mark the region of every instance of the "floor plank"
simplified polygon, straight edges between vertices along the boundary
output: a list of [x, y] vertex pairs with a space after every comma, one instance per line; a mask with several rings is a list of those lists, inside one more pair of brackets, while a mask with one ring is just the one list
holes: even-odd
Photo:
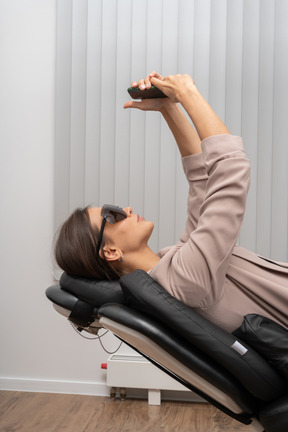
[[253, 429], [230, 418], [209, 404], [163, 401], [161, 406], [149, 406], [146, 400], [128, 399], [124, 401], [114, 400], [104, 397], [21, 392], [0, 391], [0, 432], [116, 432], [221, 432], [251, 432]]

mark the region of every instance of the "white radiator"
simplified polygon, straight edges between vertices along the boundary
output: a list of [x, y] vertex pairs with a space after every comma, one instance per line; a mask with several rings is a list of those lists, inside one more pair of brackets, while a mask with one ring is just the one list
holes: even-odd
[[111, 389], [110, 393], [113, 397], [116, 388], [120, 388], [120, 393], [122, 398], [125, 398], [125, 389], [128, 388], [148, 389], [148, 405], [161, 405], [161, 390], [188, 391], [188, 389], [155, 366], [149, 361], [140, 355], [116, 355], [112, 354], [107, 361], [107, 365], [102, 365], [102, 369], [107, 367], [107, 384]]

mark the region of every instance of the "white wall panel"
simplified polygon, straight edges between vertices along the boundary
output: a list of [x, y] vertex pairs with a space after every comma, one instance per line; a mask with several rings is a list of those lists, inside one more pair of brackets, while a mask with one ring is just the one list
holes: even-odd
[[[141, 215], [144, 215], [144, 194], [145, 172], [145, 137], [146, 115], [139, 111], [134, 111], [130, 113], [130, 136], [129, 183], [129, 193], [128, 204]], [[132, 15], [131, 54], [130, 62], [131, 68], [131, 76], [127, 77], [126, 85], [123, 86], [124, 93], [132, 80], [139, 79], [143, 76], [143, 70], [147, 70], [146, 66], [148, 53], [147, 52], [147, 1], [140, 0], [139, 2], [132, 1]], [[123, 103], [127, 98], [125, 93]], [[125, 57], [122, 61], [126, 61]]]
[[226, 69], [226, 83], [225, 106], [226, 107], [225, 118], [226, 123], [229, 127], [232, 133], [236, 135], [241, 135], [242, 107], [242, 75], [243, 53], [243, 1], [227, 1], [227, 39], [226, 44], [227, 48]]
[[209, 98], [210, 67], [210, 55], [211, 33], [211, 0], [206, 0], [202, 1], [196, 0], [195, 3], [194, 22], [190, 22], [194, 29], [194, 42], [193, 51], [194, 61], [193, 76], [196, 83], [204, 97], [208, 100]]
[[123, 110], [123, 103], [129, 99], [126, 90], [132, 80], [137, 80], [154, 69], [164, 74], [188, 73], [193, 76], [200, 90], [227, 125], [231, 133], [243, 136], [246, 149], [252, 165], [252, 180], [245, 219], [239, 240], [240, 244], [268, 257], [272, 256], [283, 261], [288, 260], [288, 176], [287, 172], [288, 152], [287, 140], [288, 92], [288, 32], [287, 28], [288, 4], [285, 0], [234, 0], [109, 0], [58, 0], [57, 58], [55, 224], [59, 225], [73, 209], [93, 202], [97, 205], [111, 202], [122, 206], [131, 205], [134, 210], [156, 223], [151, 245], [154, 250], [177, 241], [185, 222], [187, 185], [182, 172], [181, 161], [170, 132], [158, 113]]
[[101, 108], [101, 78], [102, 38], [102, 3], [92, 0], [88, 0], [87, 19], [87, 67], [86, 90], [86, 130], [85, 153], [85, 162], [86, 166], [85, 175], [85, 203], [95, 202], [99, 202], [100, 186], [100, 177], [99, 162], [100, 158]]
[[288, 147], [287, 143], [288, 139], [288, 82], [287, 78], [288, 74], [288, 28], [287, 24], [288, 10], [288, 3], [284, 0], [276, 0], [275, 18], [274, 79], [274, 105], [273, 128], [273, 143], [272, 170], [273, 174], [272, 179], [272, 207], [271, 240], [271, 253], [274, 255], [286, 256], [288, 247], [287, 245], [288, 237], [287, 229], [288, 227], [288, 195], [287, 191], [288, 179]]
[[257, 250], [261, 251], [263, 255], [269, 256], [271, 247], [271, 216], [272, 194], [272, 183], [273, 137], [273, 112], [274, 104], [273, 99], [274, 85], [273, 87], [274, 75], [274, 45], [275, 23], [275, 3], [268, 0], [262, 0], [261, 3], [259, 27], [260, 25], [259, 66], [259, 112], [258, 116], [257, 167], [256, 200], [255, 201], [257, 207], [256, 222], [256, 232]]
[[241, 133], [245, 140], [250, 145], [246, 145], [246, 152], [252, 164], [250, 192], [248, 196], [247, 205], [246, 216], [240, 236], [240, 244], [243, 236], [246, 246], [251, 250], [255, 250], [256, 244], [256, 226], [257, 204], [256, 198], [257, 182], [257, 170], [258, 166], [257, 155], [257, 138], [258, 122], [259, 72], [259, 22], [260, 0], [256, 0], [252, 2], [248, 0], [244, 0], [243, 17], [243, 50], [242, 73], [242, 126]]
[[70, 209], [83, 204], [85, 195], [85, 151], [86, 131], [86, 92], [87, 70], [87, 0], [73, 0], [72, 19], [72, 42], [71, 77], [71, 125], [70, 148]]
[[209, 102], [222, 120], [225, 121], [225, 103], [226, 73], [227, 45], [227, 0], [221, 0], [216, 2], [211, 2], [210, 27], [210, 55], [209, 78]]
[[124, 0], [118, 8], [117, 13], [117, 50], [116, 73], [116, 104], [115, 145], [115, 202], [122, 206], [129, 204], [130, 176], [130, 114], [122, 109], [123, 103], [123, 97], [126, 88], [129, 83], [131, 72], [131, 61], [132, 11], [132, 0]]
[[57, 33], [56, 56], [56, 84], [55, 107], [55, 188], [54, 196], [55, 202], [55, 227], [66, 218], [70, 211], [69, 201], [70, 195], [70, 140], [71, 132], [70, 128], [71, 120], [71, 83], [72, 43], [72, 3], [68, 0], [58, 2], [57, 10]]
[[[175, 225], [176, 221], [175, 217], [176, 213], [176, 170], [177, 150], [171, 135], [163, 121], [161, 121], [160, 156], [160, 185], [159, 208], [159, 245], [172, 244], [175, 242]], [[162, 32], [162, 75], [173, 74], [177, 73], [178, 59], [178, 29], [180, 24], [178, 17], [178, 2], [171, 2], [169, 9], [163, 1]]]

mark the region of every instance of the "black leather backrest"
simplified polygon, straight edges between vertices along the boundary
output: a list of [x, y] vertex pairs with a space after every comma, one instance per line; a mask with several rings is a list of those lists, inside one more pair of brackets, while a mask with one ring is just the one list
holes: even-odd
[[173, 297], [166, 291], [145, 272], [138, 269], [137, 271], [123, 277], [120, 280], [123, 292], [129, 305], [137, 309], [140, 305], [141, 312], [146, 309], [146, 313], [154, 317], [167, 326], [178, 331], [183, 337], [193, 345], [204, 352], [225, 368], [232, 374], [237, 377], [244, 387], [253, 395], [262, 400], [270, 401], [283, 394], [286, 390], [283, 381], [276, 371], [255, 351], [239, 339], [238, 341], [244, 350], [244, 354], [233, 347], [236, 341], [235, 336], [223, 330], [199, 315], [192, 309], [188, 307]]

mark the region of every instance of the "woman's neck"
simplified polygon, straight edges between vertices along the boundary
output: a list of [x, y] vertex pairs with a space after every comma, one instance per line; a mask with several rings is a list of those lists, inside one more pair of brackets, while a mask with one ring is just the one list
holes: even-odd
[[125, 256], [123, 264], [124, 264], [125, 268], [128, 272], [131, 272], [136, 270], [141, 269], [147, 272], [153, 268], [160, 260], [160, 257], [156, 254], [147, 246], [142, 250], [130, 256]]

